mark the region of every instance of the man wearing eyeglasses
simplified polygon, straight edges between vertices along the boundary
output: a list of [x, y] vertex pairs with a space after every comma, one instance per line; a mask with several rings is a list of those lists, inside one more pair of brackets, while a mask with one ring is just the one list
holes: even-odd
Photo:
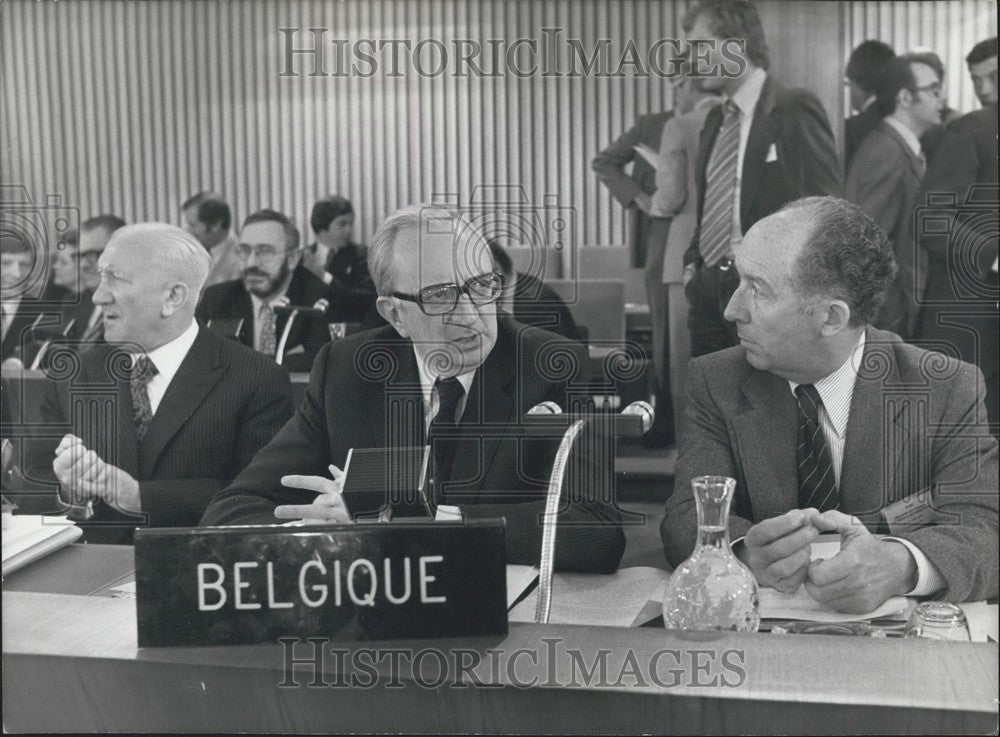
[[939, 123], [943, 104], [941, 80], [934, 68], [918, 55], [903, 55], [889, 62], [882, 75], [876, 103], [884, 119], [862, 142], [848, 170], [845, 189], [845, 198], [859, 205], [887, 234], [899, 268], [895, 281], [874, 324], [908, 339], [915, 328], [918, 301], [923, 290], [917, 280], [926, 275], [926, 268], [920, 265], [921, 253], [914, 243], [913, 218], [919, 190], [926, 168], [919, 137]]
[[299, 231], [282, 213], [265, 209], [252, 214], [244, 222], [236, 253], [242, 266], [240, 278], [220, 283], [207, 288], [198, 307], [197, 317], [205, 322], [220, 321], [228, 326], [235, 322], [236, 336], [240, 342], [277, 359], [290, 371], [308, 371], [321, 347], [330, 339], [323, 315], [310, 312], [299, 312], [284, 336], [291, 315], [284, 308], [291, 306], [310, 308], [327, 297], [327, 286], [302, 266]]
[[[485, 239], [460, 214], [434, 206], [410, 206], [388, 217], [369, 246], [369, 266], [378, 292], [377, 309], [390, 325], [333, 342], [322, 349], [313, 369], [307, 395], [294, 417], [225, 491], [219, 492], [206, 511], [201, 524], [270, 524], [292, 520], [347, 523], [352, 519], [340, 493], [347, 452], [353, 448], [431, 447], [429, 504], [432, 508], [455, 507], [467, 518], [506, 517], [507, 563], [538, 564], [542, 532], [540, 514], [559, 438], [525, 438], [516, 428], [525, 412], [544, 401], [553, 402], [569, 412], [575, 396], [586, 402], [587, 354], [582, 345], [498, 315], [496, 303], [503, 288]], [[618, 511], [611, 499], [611, 467], [596, 462], [577, 464], [579, 471], [564, 487], [554, 565], [563, 570], [610, 572], [616, 569], [625, 545]]]

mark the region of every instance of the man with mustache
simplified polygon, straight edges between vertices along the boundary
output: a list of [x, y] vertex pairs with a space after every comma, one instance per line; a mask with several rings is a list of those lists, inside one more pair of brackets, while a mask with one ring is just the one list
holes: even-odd
[[322, 281], [302, 266], [299, 231], [283, 213], [265, 209], [252, 214], [244, 222], [237, 251], [242, 267], [241, 278], [214, 285], [206, 289], [197, 310], [198, 319], [208, 322], [220, 320], [235, 323], [234, 329], [240, 342], [272, 357], [281, 358], [281, 363], [290, 371], [309, 371], [319, 350], [330, 338], [323, 315], [312, 313], [301, 313], [296, 315], [280, 356], [277, 355], [290, 316], [276, 310], [287, 305], [311, 307], [328, 296], [327, 287]]

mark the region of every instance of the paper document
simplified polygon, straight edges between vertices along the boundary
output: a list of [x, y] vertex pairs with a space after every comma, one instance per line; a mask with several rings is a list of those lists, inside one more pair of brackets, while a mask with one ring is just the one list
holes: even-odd
[[[628, 567], [609, 575], [581, 574], [554, 574], [549, 623], [597, 625], [625, 627], [636, 626], [655, 617], [663, 595], [663, 588], [670, 575], [667, 571], [650, 567]], [[538, 594], [537, 589], [510, 611], [509, 620], [517, 622], [534, 622]], [[653, 615], [643, 619], [650, 602], [655, 602]]]
[[966, 615], [972, 641], [977, 642], [1000, 641], [998, 618], [998, 605], [983, 601], [960, 604]]
[[527, 589], [534, 584], [539, 575], [539, 568], [532, 566], [508, 564], [506, 568], [507, 596], [507, 606], [508, 610]]
[[655, 169], [657, 169], [659, 165], [659, 153], [647, 145], [643, 144], [638, 144], [634, 146], [634, 150], [651, 166]]
[[844, 622], [854, 622], [870, 619], [905, 619], [905, 615], [911, 604], [905, 597], [899, 596], [892, 597], [875, 610], [865, 614], [852, 614], [833, 611], [810, 597], [801, 586], [795, 594], [783, 594], [771, 588], [759, 587], [760, 613], [762, 619], [801, 620], [829, 623]]
[[82, 535], [82, 530], [64, 516], [20, 515], [13, 515], [8, 528], [2, 531], [2, 572], [4, 576], [53, 551], [71, 543]]

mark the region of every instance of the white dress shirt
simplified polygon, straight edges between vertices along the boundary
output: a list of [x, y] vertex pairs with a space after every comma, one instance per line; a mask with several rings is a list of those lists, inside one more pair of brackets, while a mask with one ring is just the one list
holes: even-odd
[[733, 194], [734, 198], [732, 233], [730, 243], [730, 254], [742, 240], [741, 206], [741, 179], [746, 148], [755, 112], [767, 75], [763, 69], [755, 68], [747, 77], [731, 99], [739, 111], [740, 134], [736, 170], [736, 180]]
[[189, 352], [197, 337], [199, 328], [196, 321], [192, 321], [191, 325], [179, 336], [173, 340], [148, 353], [148, 357], [156, 367], [157, 372], [147, 385], [147, 394], [150, 401], [151, 411], [154, 416], [159, 405], [177, 371]]
[[[839, 489], [850, 408], [858, 372], [864, 352], [865, 336], [862, 331], [861, 339], [847, 360], [833, 373], [814, 383], [822, 401], [819, 411], [820, 425], [830, 453], [836, 481]], [[918, 547], [909, 541], [895, 537], [887, 537], [883, 539], [896, 541], [907, 547], [916, 562], [918, 573], [917, 585], [906, 595], [911, 596], [928, 595], [942, 588], [945, 582], [940, 573]], [[789, 387], [793, 394], [799, 384], [789, 381]]]

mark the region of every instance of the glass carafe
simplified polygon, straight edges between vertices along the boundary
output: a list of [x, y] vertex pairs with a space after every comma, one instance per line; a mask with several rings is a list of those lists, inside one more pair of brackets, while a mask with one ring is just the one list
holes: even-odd
[[670, 629], [705, 630], [757, 631], [760, 623], [758, 591], [755, 577], [736, 557], [731, 548], [727, 525], [730, 506], [736, 483], [732, 478], [717, 476], [704, 476], [691, 479], [697, 506], [698, 524], [698, 540], [692, 555], [678, 566], [668, 580], [663, 605], [664, 625]]

